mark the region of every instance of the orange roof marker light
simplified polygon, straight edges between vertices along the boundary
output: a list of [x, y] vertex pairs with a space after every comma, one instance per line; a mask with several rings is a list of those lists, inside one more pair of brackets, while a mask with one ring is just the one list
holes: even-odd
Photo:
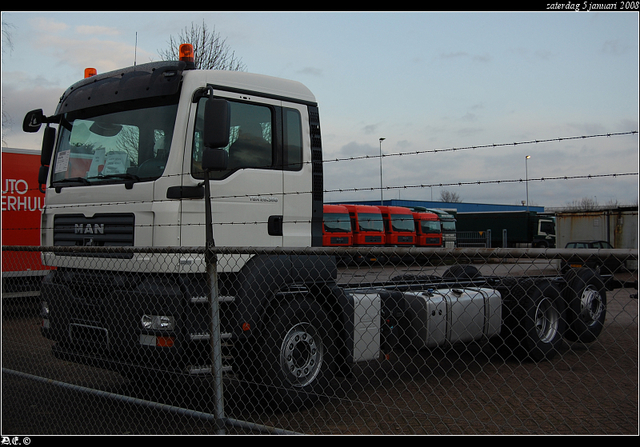
[[84, 73], [84, 79], [97, 75], [97, 70], [94, 68], [85, 68]]
[[195, 68], [195, 60], [193, 48], [192, 44], [181, 44], [179, 48], [179, 60], [186, 62], [188, 68]]

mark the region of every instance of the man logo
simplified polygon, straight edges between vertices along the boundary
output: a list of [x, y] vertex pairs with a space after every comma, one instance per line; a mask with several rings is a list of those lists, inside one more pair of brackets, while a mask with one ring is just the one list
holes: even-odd
[[75, 234], [104, 234], [104, 224], [87, 224], [85, 225], [81, 224], [75, 224]]

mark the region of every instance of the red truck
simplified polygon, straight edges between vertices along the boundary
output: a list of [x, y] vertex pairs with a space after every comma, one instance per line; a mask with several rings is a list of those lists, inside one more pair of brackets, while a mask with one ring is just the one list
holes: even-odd
[[383, 217], [386, 236], [386, 241], [385, 245], [391, 247], [414, 246], [416, 239], [416, 233], [412, 211], [408, 208], [396, 206], [378, 206], [381, 212]]
[[[38, 185], [38, 173], [41, 162], [40, 152], [24, 149], [2, 148], [2, 246], [40, 246], [41, 213], [45, 202], [45, 194], [40, 191]], [[40, 278], [50, 269], [42, 265], [40, 253], [36, 252], [18, 252], [7, 250], [2, 250], [2, 288], [4, 297], [10, 297], [15, 295], [34, 294], [39, 290]]]
[[[357, 205], [345, 204], [350, 216], [353, 235], [353, 246], [358, 247], [365, 247], [369, 246], [380, 247], [384, 246], [386, 241], [383, 218], [380, 209], [374, 206], [366, 205]], [[379, 261], [373, 255], [366, 258], [358, 254], [352, 261], [358, 263], [366, 261], [373, 262]]]
[[421, 247], [442, 247], [443, 243], [442, 234], [441, 223], [438, 216], [434, 213], [422, 212], [413, 212], [413, 217], [415, 225], [416, 235], [416, 246]]
[[382, 213], [378, 207], [366, 205], [354, 205], [346, 204], [345, 206], [349, 212], [353, 234], [353, 246], [384, 246], [386, 241]]
[[323, 246], [332, 246], [336, 247], [343, 246], [351, 246], [353, 243], [353, 234], [351, 226], [351, 222], [348, 209], [345, 206], [325, 204], [323, 207]]

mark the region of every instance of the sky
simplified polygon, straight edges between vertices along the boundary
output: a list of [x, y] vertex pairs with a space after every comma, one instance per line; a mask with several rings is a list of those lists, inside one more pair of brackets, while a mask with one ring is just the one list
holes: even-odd
[[463, 202], [519, 205], [527, 198], [524, 180], [528, 180], [529, 205], [557, 208], [585, 198], [602, 204], [638, 205], [639, 24], [637, 12], [235, 12], [30, 12], [8, 11], [2, 13], [2, 147], [40, 149], [42, 133], [26, 134], [20, 128], [27, 111], [42, 108], [45, 114], [53, 113], [59, 98], [68, 86], [81, 79], [85, 67], [94, 67], [101, 72], [160, 59], [159, 52], [168, 48], [169, 38], [194, 23], [214, 28], [246, 66], [247, 71], [301, 81], [314, 93], [319, 105], [324, 157], [325, 202], [380, 199], [380, 150], [382, 154], [384, 199], [439, 200], [443, 190], [457, 194]]

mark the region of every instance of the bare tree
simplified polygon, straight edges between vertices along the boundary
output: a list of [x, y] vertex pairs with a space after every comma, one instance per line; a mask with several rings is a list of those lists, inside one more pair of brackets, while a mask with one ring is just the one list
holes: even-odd
[[597, 201], [598, 200], [591, 197], [584, 197], [578, 200], [573, 200], [572, 202], [568, 202], [565, 206], [563, 210], [566, 211], [595, 211], [599, 208]]
[[[3, 54], [7, 49], [12, 53], [13, 47], [13, 43], [9, 29], [14, 27], [12, 24], [2, 21], [2, 39], [4, 44], [2, 47]], [[6, 131], [10, 130], [11, 126], [11, 117], [6, 113], [4, 105], [4, 97], [2, 97], [2, 101], [3, 105], [2, 110], [2, 136], [3, 134], [2, 142], [3, 146], [5, 143], [4, 136]]]
[[458, 193], [452, 192], [445, 190], [441, 190], [440, 195], [440, 199], [442, 202], [455, 203], [460, 203], [463, 201], [462, 200]]
[[195, 66], [199, 69], [211, 69], [237, 71], [246, 71], [246, 66], [240, 59], [236, 57], [235, 52], [231, 50], [227, 43], [214, 28], [210, 31], [203, 19], [202, 27], [197, 26], [192, 22], [190, 28], [185, 27], [176, 38], [170, 35], [169, 45], [168, 49], [159, 51], [160, 57], [164, 60], [178, 60], [179, 50], [179, 46], [184, 43], [188, 43], [192, 44], [195, 55]]

